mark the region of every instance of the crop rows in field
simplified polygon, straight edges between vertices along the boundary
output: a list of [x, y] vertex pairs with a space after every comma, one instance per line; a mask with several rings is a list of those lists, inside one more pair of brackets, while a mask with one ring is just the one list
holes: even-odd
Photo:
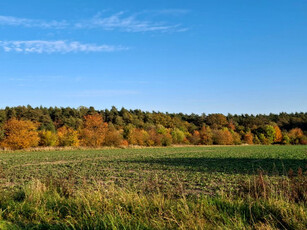
[[303, 146], [222, 146], [218, 147], [182, 147], [160, 148], [128, 149], [88, 150], [55, 151], [35, 152], [24, 152], [4, 153], [0, 155], [1, 185], [6, 188], [25, 184], [34, 179], [44, 180], [52, 178], [64, 178], [73, 182], [76, 187], [87, 183], [114, 183], [122, 187], [131, 187], [144, 190], [144, 185], [162, 190], [177, 189], [183, 189], [188, 192], [209, 194], [232, 190], [240, 180], [244, 180], [255, 174], [260, 169], [273, 177], [285, 176], [291, 168], [295, 171], [300, 167], [305, 169], [307, 162], [307, 148]]

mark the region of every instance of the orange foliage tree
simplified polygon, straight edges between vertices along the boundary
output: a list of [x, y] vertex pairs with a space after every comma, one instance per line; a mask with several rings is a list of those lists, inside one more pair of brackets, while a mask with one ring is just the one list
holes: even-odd
[[158, 146], [162, 145], [162, 135], [157, 133], [156, 129], [152, 128], [150, 129], [149, 129], [147, 133], [148, 133], [149, 137], [148, 142], [148, 146]]
[[214, 130], [213, 135], [214, 144], [223, 145], [229, 145], [233, 144], [233, 138], [232, 133], [227, 129], [223, 129], [225, 130]]
[[253, 139], [254, 137], [252, 133], [251, 132], [247, 132], [244, 136], [244, 142], [248, 144], [253, 144]]
[[78, 132], [71, 128], [66, 126], [63, 126], [57, 130], [58, 140], [58, 145], [61, 146], [79, 146]]
[[28, 120], [18, 120], [14, 118], [12, 118], [6, 122], [3, 128], [4, 130], [4, 135], [5, 137], [1, 144], [3, 147], [16, 150], [17, 149], [22, 149], [32, 147], [34, 147], [38, 145], [39, 139], [37, 129], [38, 125]]
[[283, 138], [282, 132], [281, 131], [279, 127], [278, 126], [274, 126], [275, 132], [274, 142], [277, 143], [278, 143], [282, 142]]
[[295, 129], [291, 129], [288, 134], [288, 135], [290, 139], [291, 144], [300, 144], [300, 140], [303, 136], [303, 131], [299, 128], [293, 128]]
[[198, 145], [201, 144], [200, 132], [196, 130], [194, 130], [192, 135], [189, 135], [188, 138], [189, 142], [194, 145]]
[[123, 138], [122, 134], [120, 130], [116, 130], [113, 125], [110, 125], [107, 132], [106, 137], [105, 135], [105, 140], [104, 144], [107, 146], [116, 146], [125, 145], [125, 143], [123, 143]]
[[200, 143], [206, 145], [212, 145], [213, 143], [213, 138], [212, 140], [213, 135], [210, 127], [208, 126], [203, 126], [199, 133], [200, 135]]
[[101, 146], [104, 144], [107, 131], [108, 131], [108, 124], [103, 122], [103, 121], [102, 117], [98, 114], [93, 114], [95, 115], [88, 115], [84, 117], [83, 127], [80, 132], [80, 136], [81, 144], [82, 146], [97, 147]]

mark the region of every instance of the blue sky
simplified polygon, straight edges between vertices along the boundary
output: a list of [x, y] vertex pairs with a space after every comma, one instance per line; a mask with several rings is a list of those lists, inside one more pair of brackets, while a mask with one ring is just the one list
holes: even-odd
[[0, 107], [21, 105], [44, 106], [94, 106], [99, 109], [109, 108], [113, 105], [119, 108], [191, 113], [250, 113], [307, 112], [307, 1], [261, 0], [218, 0], [214, 1], [198, 0], [150, 0], [120, 0], [114, 1], [92, 0], [45, 0], [1, 0], [0, 5]]

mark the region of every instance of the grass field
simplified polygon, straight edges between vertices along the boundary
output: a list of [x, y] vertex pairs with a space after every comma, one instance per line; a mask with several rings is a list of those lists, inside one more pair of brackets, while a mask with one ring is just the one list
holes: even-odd
[[21, 228], [36, 229], [169, 229], [177, 228], [188, 229], [307, 229], [307, 208], [306, 199], [307, 181], [304, 173], [307, 169], [307, 146], [215, 146], [213, 147], [174, 147], [164, 148], [118, 149], [21, 152], [4, 153], [0, 154], [0, 180], [1, 184], [0, 211], [0, 229], [17, 229]]

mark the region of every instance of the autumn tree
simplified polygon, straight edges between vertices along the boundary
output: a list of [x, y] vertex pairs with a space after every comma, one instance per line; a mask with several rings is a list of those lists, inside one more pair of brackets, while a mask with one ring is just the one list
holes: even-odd
[[163, 125], [157, 125], [157, 133], [161, 135], [162, 135], [161, 142], [162, 146], [168, 146], [172, 144], [173, 140], [172, 141], [172, 136], [169, 132], [169, 129], [165, 128]]
[[39, 144], [41, 146], [56, 146], [57, 142], [57, 137], [56, 133], [52, 132], [48, 130], [44, 130], [39, 132], [39, 139], [40, 137]]
[[299, 128], [293, 128], [295, 129], [291, 129], [288, 134], [288, 135], [290, 139], [290, 143], [293, 144], [300, 144], [300, 140], [303, 136], [303, 131]]
[[131, 128], [127, 137], [129, 144], [142, 146], [147, 145], [148, 145], [149, 135], [146, 131], [142, 129], [132, 128], [132, 130]]
[[202, 127], [199, 133], [200, 140], [200, 144], [207, 145], [212, 145], [213, 143], [213, 134], [211, 128], [208, 126], [202, 126]]
[[162, 144], [162, 135], [158, 133], [157, 132], [155, 128], [150, 128], [147, 132], [149, 136], [148, 142], [148, 146], [161, 146]]
[[281, 135], [283, 136], [282, 143], [282, 144], [289, 145], [290, 143], [290, 139], [288, 135], [289, 134], [285, 132]]
[[179, 144], [183, 143], [185, 139], [185, 135], [184, 132], [177, 128], [173, 129], [175, 130], [172, 130], [171, 134], [173, 142], [173, 143], [178, 144]]
[[118, 146], [123, 145], [123, 139], [122, 130], [117, 130], [113, 124], [111, 123], [109, 124], [108, 125], [108, 129], [105, 138], [104, 145], [107, 146], [113, 146], [117, 147]]
[[32, 147], [34, 147], [38, 145], [39, 139], [37, 130], [38, 124], [36, 124], [28, 120], [19, 120], [15, 118], [12, 118], [6, 122], [3, 128], [4, 134], [4, 139], [1, 143], [2, 147], [3, 147], [11, 149], [22, 149]]
[[228, 129], [224, 129], [222, 130], [214, 130], [213, 133], [213, 140], [214, 144], [223, 145], [229, 145], [233, 144], [233, 137], [231, 133]]
[[58, 140], [58, 145], [61, 146], [79, 146], [78, 132], [70, 127], [64, 126], [57, 130]]
[[253, 144], [253, 140], [254, 138], [252, 133], [251, 132], [247, 132], [244, 136], [244, 142], [250, 145], [251, 144]]
[[307, 145], [307, 136], [305, 135], [301, 137], [300, 140], [300, 144], [305, 145]]
[[189, 135], [188, 138], [189, 142], [194, 145], [198, 145], [201, 144], [201, 140], [200, 133], [198, 130], [194, 130], [192, 135]]
[[232, 130], [229, 131], [231, 132], [233, 139], [233, 144], [238, 145], [239, 145], [243, 142], [241, 142], [241, 138], [240, 134]]
[[275, 126], [274, 127], [275, 132], [274, 143], [281, 143], [283, 139], [282, 133], [279, 127], [277, 125]]
[[121, 145], [122, 145], [123, 141], [123, 138], [121, 132], [119, 130], [113, 129], [115, 130], [108, 130], [105, 138], [105, 142], [104, 145], [109, 146], [113, 146], [117, 147]]
[[235, 131], [236, 129], [236, 127], [233, 121], [231, 120], [228, 124], [227, 126], [229, 130], [231, 130]]
[[84, 117], [83, 127], [82, 128], [80, 132], [80, 136], [81, 144], [82, 146], [97, 147], [102, 146], [105, 140], [106, 135], [108, 126], [108, 124], [103, 122], [103, 121], [102, 117], [98, 114], [94, 114], [92, 115], [88, 115]]
[[226, 117], [222, 114], [211, 114], [206, 117], [206, 123], [212, 127], [210, 128], [216, 129], [221, 128], [229, 124], [228, 123], [228, 122]]
[[162, 142], [162, 146], [170, 146], [173, 142], [172, 137], [170, 133], [165, 133], [164, 135], [163, 133]]

